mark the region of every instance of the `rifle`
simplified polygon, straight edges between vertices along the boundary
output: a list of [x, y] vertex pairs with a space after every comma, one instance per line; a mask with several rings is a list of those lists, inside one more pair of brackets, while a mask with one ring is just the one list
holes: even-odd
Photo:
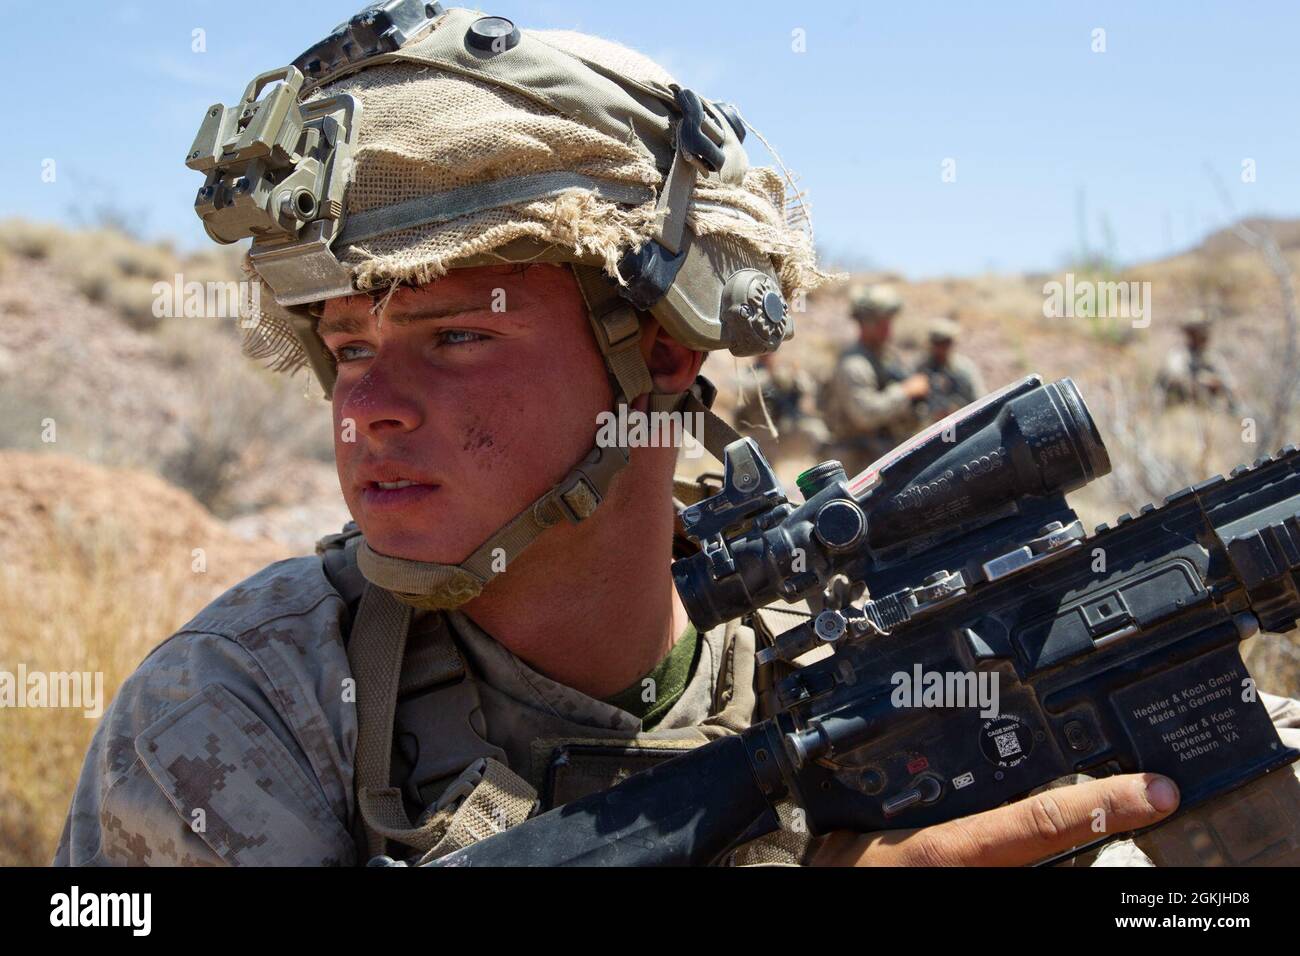
[[1074, 383], [1030, 376], [952, 414], [851, 479], [831, 460], [798, 476], [803, 504], [790, 503], [755, 442], [746, 438], [727, 446], [723, 490], [682, 512], [683, 523], [702, 550], [673, 564], [674, 582], [696, 628], [706, 629], [769, 604], [817, 596], [836, 573], [868, 584], [869, 599], [824, 610], [759, 651], [759, 661], [789, 671], [774, 684], [775, 716], [442, 858], [436, 865], [703, 865], [780, 826], [773, 804], [792, 797], [812, 834], [920, 827], [993, 808], [1065, 775], [1154, 771], [1174, 778], [1185, 810], [1289, 764], [1300, 752], [1282, 744], [1240, 658], [1239, 643], [1259, 630], [1289, 630], [1300, 613], [1300, 451], [1293, 447], [1188, 488], [1087, 535], [1065, 496], [1111, 469], [1105, 446]]

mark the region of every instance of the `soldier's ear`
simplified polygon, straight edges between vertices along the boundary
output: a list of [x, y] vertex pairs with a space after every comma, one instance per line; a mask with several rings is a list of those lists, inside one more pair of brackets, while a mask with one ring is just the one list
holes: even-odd
[[661, 393], [675, 393], [685, 391], [694, 382], [706, 357], [706, 353], [690, 349], [673, 339], [657, 320], [647, 313], [641, 313], [642, 323], [642, 351], [653, 382], [654, 391]]

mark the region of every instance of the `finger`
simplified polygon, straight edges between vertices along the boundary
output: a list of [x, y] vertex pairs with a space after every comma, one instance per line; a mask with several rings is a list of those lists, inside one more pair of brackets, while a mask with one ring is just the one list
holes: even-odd
[[920, 831], [932, 845], [925, 849], [951, 861], [944, 865], [1018, 866], [1031, 864], [1086, 843], [1153, 824], [1173, 813], [1179, 801], [1178, 789], [1171, 779], [1155, 774], [1131, 774], [1096, 780], [1049, 790], [1003, 807]]
[[923, 829], [886, 831], [862, 835], [843, 832], [831, 833], [821, 843], [814, 861], [820, 865], [917, 866], [1006, 866], [1031, 864], [1099, 838], [1154, 824], [1174, 811], [1178, 802], [1177, 788], [1171, 780], [1153, 773], [1118, 776], [1050, 790], [1009, 805]]

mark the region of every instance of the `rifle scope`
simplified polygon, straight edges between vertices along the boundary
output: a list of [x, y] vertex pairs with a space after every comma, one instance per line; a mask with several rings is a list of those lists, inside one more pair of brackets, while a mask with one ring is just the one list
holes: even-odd
[[701, 552], [673, 563], [674, 582], [692, 622], [700, 629], [710, 628], [780, 599], [794, 601], [819, 591], [837, 572], [867, 583], [871, 570], [903, 555], [912, 556], [1006, 517], [1016, 515], [1036, 501], [1061, 496], [1109, 472], [1109, 457], [1087, 406], [1069, 377], [1049, 384], [1031, 375], [951, 414], [849, 479], [839, 461], [825, 461], [798, 476], [803, 505], [788, 502], [770, 467], [751, 438], [733, 442], [727, 449], [722, 491], [682, 512], [686, 532], [701, 543]]

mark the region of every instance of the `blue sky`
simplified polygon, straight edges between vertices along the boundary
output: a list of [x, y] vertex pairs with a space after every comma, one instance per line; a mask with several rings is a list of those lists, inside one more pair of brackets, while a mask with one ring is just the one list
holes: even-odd
[[[1219, 171], [1238, 214], [1300, 215], [1300, 127], [1298, 119], [1300, 4], [1171, 2], [1119, 3], [811, 2], [504, 0], [486, 10], [526, 26], [579, 29], [627, 42], [663, 62], [685, 84], [712, 98], [732, 100], [780, 152], [811, 197], [818, 242], [841, 262], [897, 269], [911, 276], [1054, 269], [1085, 240], [1131, 262], [1187, 247], [1228, 217], [1206, 167]], [[87, 222], [102, 206], [126, 213], [146, 237], [168, 236], [187, 248], [206, 241], [191, 208], [200, 177], [181, 162], [207, 106], [235, 101], [252, 75], [285, 63], [362, 5], [362, 0], [107, 0], [103, 2], [0, 0], [8, 92], [0, 157], [0, 215]], [[191, 50], [193, 29], [205, 30], [206, 53]], [[55, 159], [56, 181], [42, 182], [42, 162]], [[1105, 29], [1105, 53], [1092, 52], [1096, 28]], [[943, 182], [944, 160], [955, 160], [956, 182]], [[1255, 182], [1240, 181], [1246, 159], [1254, 160]], [[750, 158], [766, 161], [756, 143]]]

